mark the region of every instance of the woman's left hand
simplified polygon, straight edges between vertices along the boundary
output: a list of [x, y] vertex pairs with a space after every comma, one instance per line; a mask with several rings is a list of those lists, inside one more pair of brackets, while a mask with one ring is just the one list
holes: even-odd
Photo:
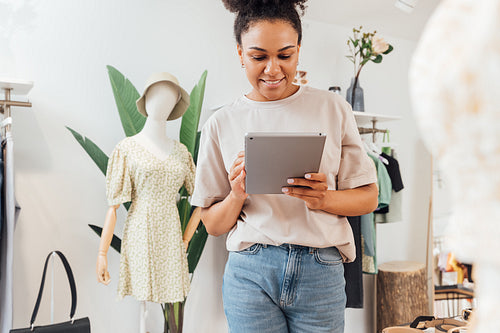
[[323, 173], [307, 173], [304, 178], [289, 178], [287, 182], [292, 186], [281, 188], [284, 194], [301, 199], [305, 201], [307, 207], [311, 209], [322, 209], [328, 188], [326, 175]]

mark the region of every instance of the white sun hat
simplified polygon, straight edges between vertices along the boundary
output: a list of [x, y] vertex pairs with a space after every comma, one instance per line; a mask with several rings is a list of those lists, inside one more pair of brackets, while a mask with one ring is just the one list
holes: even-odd
[[190, 103], [190, 97], [188, 93], [181, 87], [176, 77], [170, 73], [164, 72], [159, 72], [151, 75], [146, 82], [143, 92], [142, 96], [136, 101], [137, 108], [140, 113], [147, 117], [148, 116], [146, 111], [145, 104], [145, 96], [149, 88], [154, 84], [160, 82], [170, 82], [174, 84], [178, 87], [180, 94], [180, 98], [169, 116], [167, 120], [172, 120], [176, 119], [180, 117], [184, 114], [188, 107]]

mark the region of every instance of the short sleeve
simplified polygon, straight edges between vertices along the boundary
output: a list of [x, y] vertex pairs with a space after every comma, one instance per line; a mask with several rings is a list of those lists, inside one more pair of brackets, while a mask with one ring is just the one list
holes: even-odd
[[126, 154], [117, 146], [113, 151], [108, 161], [106, 176], [106, 190], [108, 205], [112, 206], [131, 201], [132, 186], [131, 175], [127, 163]]
[[222, 155], [217, 133], [215, 122], [209, 119], [202, 130], [199, 153], [197, 161], [195, 185], [194, 193], [191, 199], [191, 204], [200, 207], [209, 207], [214, 203], [223, 200], [229, 194], [231, 189], [227, 173]]
[[188, 168], [184, 182], [184, 186], [190, 195], [193, 193], [194, 187], [195, 177], [196, 171], [196, 167], [193, 160], [192, 156], [187, 150], [187, 164]]
[[343, 135], [342, 140], [341, 159], [337, 179], [337, 189], [341, 190], [354, 188], [377, 182], [376, 170], [374, 165], [364, 150], [353, 114], [349, 108], [345, 114]]

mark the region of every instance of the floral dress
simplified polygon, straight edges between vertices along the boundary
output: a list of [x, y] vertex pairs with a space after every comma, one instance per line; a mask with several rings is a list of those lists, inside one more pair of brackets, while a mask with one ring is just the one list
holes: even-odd
[[184, 185], [190, 195], [194, 188], [195, 166], [190, 153], [184, 145], [176, 141], [172, 152], [164, 159], [159, 158], [135, 141], [132, 136], [121, 141], [115, 148], [108, 162], [106, 181], [107, 199], [110, 206], [127, 202], [131, 202], [124, 228], [121, 249], [120, 269], [118, 289], [118, 295], [120, 299], [127, 295], [133, 295], [137, 300], [164, 303], [183, 301], [188, 293], [190, 284], [187, 259], [182, 239], [181, 227], [176, 202], [178, 190]]

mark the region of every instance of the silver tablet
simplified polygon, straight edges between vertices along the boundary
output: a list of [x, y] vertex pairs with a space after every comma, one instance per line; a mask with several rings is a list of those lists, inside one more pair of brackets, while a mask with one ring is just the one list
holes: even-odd
[[287, 179], [293, 177], [304, 177], [305, 173], [312, 172], [314, 173], [319, 171], [326, 135], [322, 133], [278, 133], [255, 132], [245, 134], [245, 148], [246, 192], [250, 194], [275, 194], [282, 193], [282, 186], [291, 186], [287, 183]]

